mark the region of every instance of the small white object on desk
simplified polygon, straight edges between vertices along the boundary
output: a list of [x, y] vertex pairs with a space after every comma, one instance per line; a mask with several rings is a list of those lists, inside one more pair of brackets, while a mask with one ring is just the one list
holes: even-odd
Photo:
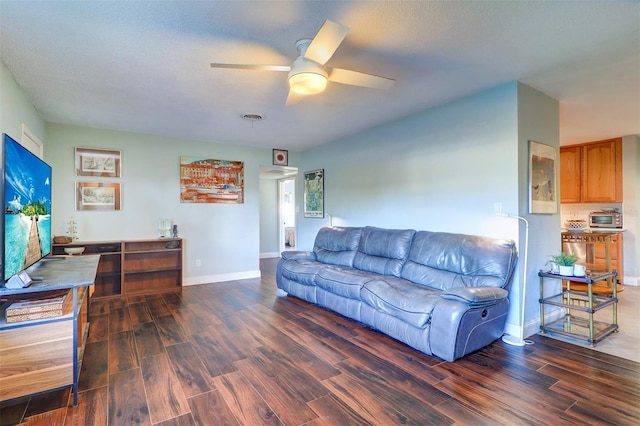
[[586, 269], [585, 265], [583, 265], [575, 264], [573, 268], [573, 275], [577, 277], [584, 277], [586, 273]]
[[65, 253], [69, 254], [70, 255], [81, 254], [85, 251], [85, 247], [68, 247], [64, 248]]

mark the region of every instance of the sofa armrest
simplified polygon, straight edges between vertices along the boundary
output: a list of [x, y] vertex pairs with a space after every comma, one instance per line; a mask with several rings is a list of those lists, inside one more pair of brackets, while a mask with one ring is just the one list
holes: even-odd
[[284, 260], [316, 260], [315, 252], [305, 251], [283, 251], [281, 254], [281, 258]]
[[496, 287], [456, 287], [445, 291], [440, 295], [444, 299], [458, 301], [468, 305], [471, 307], [478, 307], [492, 305], [508, 297], [508, 291], [502, 288]]
[[474, 288], [457, 288], [448, 290], [441, 295], [441, 299], [435, 306], [432, 313], [429, 340], [432, 354], [448, 361], [452, 361], [489, 344], [500, 337], [503, 333], [509, 306], [508, 292], [502, 288], [492, 287], [478, 287]]

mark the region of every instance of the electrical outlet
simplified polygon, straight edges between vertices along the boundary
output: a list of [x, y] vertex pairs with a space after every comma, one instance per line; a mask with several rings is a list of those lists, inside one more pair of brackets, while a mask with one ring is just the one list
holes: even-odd
[[498, 214], [502, 213], [502, 203], [498, 202], [497, 202], [495, 203], [494, 204], [494, 213]]
[[195, 261], [196, 267], [201, 267], [201, 259], [196, 259], [196, 263]]

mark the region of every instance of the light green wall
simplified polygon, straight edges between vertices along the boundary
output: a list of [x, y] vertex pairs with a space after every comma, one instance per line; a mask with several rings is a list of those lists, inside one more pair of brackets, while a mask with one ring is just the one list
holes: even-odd
[[[512, 83], [363, 132], [303, 153], [299, 170], [325, 169], [325, 212], [330, 214], [334, 225], [360, 226], [365, 225], [393, 228], [408, 228], [502, 236], [513, 234], [497, 227], [493, 207], [496, 202], [502, 203], [504, 211], [518, 211], [517, 83]], [[329, 219], [304, 219], [301, 215], [298, 219], [300, 249], [311, 248], [317, 229], [329, 223]], [[302, 178], [297, 191], [302, 194]]]
[[38, 112], [16, 82], [4, 63], [0, 61], [0, 131], [7, 134], [17, 141], [20, 141], [22, 133], [22, 124], [24, 123], [32, 132], [37, 137], [43, 142], [45, 139], [45, 124]]
[[[53, 124], [47, 126], [47, 153], [45, 157], [53, 169], [53, 235], [64, 234], [67, 221], [73, 216], [78, 225], [80, 239], [95, 241], [121, 239], [156, 238], [159, 218], [168, 218], [178, 225], [180, 237], [185, 238], [185, 283], [190, 284], [244, 278], [259, 276], [259, 166], [270, 162], [271, 150], [168, 138], [123, 132]], [[244, 161], [245, 200], [243, 204], [197, 204], [180, 202], [179, 173], [179, 161], [181, 156], [239, 161]], [[122, 151], [122, 179], [75, 177], [74, 147], [94, 147]], [[121, 182], [122, 211], [103, 212], [75, 210], [75, 181]]]
[[278, 224], [278, 180], [272, 179], [260, 179], [260, 254], [264, 257], [273, 257], [277, 254], [279, 257], [280, 249], [279, 251]]
[[[519, 262], [517, 273], [521, 283], [526, 283], [525, 322], [525, 337], [535, 333], [539, 330], [539, 280], [537, 274], [540, 269], [545, 267], [550, 255], [560, 251], [560, 208], [558, 196], [559, 192], [559, 156], [556, 168], [556, 200], [558, 209], [556, 214], [529, 214], [529, 141], [536, 141], [556, 148], [556, 154], [559, 147], [559, 103], [545, 94], [518, 82], [518, 119], [519, 179], [518, 186], [519, 200], [518, 215], [526, 219], [529, 223], [528, 261], [525, 280], [524, 261]], [[521, 306], [521, 284], [510, 295], [512, 309], [508, 318], [508, 324], [520, 324], [513, 314], [519, 310], [514, 310], [514, 306]], [[525, 250], [524, 241], [525, 226], [520, 224], [520, 256], [523, 260]], [[553, 288], [559, 293], [561, 282], [546, 284], [546, 290]]]
[[629, 135], [623, 137], [623, 220], [626, 231], [623, 236], [624, 255], [624, 284], [640, 285], [640, 236], [640, 193], [640, 135]]

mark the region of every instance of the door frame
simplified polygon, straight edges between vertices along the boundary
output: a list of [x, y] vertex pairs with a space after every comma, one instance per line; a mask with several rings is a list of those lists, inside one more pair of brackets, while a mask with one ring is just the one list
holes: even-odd
[[285, 211], [284, 209], [285, 185], [292, 180], [293, 184], [292, 198], [290, 201], [294, 209], [293, 213], [294, 227], [294, 238], [297, 242], [297, 233], [296, 214], [297, 207], [296, 202], [296, 192], [295, 190], [297, 181], [295, 176], [278, 179], [278, 245], [280, 253], [286, 249], [285, 232]]

